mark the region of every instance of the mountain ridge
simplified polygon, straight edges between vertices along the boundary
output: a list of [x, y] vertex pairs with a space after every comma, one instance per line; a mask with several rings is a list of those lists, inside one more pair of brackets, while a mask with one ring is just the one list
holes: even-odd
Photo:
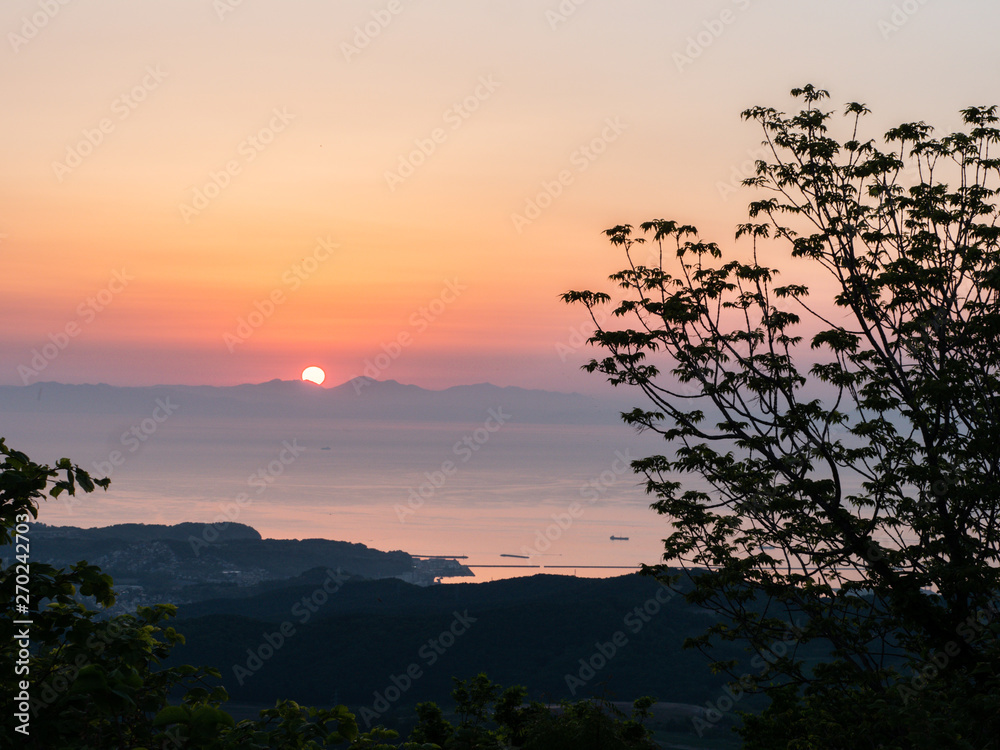
[[518, 423], [559, 424], [620, 424], [621, 399], [483, 383], [456, 385], [438, 391], [392, 380], [379, 381], [362, 376], [328, 388], [302, 381], [274, 379], [260, 383], [246, 383], [230, 386], [192, 385], [116, 386], [104, 383], [73, 384], [45, 381], [25, 386], [0, 386], [0, 413], [141, 414], [150, 412], [155, 406], [174, 405], [183, 413], [209, 417], [298, 417], [344, 419], [455, 422], [476, 422], [485, 419], [489, 409], [501, 409]]

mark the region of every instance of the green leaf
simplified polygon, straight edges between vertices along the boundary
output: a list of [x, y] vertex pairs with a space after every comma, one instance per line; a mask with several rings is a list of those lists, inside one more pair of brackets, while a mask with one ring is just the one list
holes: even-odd
[[185, 706], [167, 706], [159, 711], [153, 720], [153, 727], [161, 727], [173, 724], [189, 724], [191, 719], [191, 711], [189, 707]]

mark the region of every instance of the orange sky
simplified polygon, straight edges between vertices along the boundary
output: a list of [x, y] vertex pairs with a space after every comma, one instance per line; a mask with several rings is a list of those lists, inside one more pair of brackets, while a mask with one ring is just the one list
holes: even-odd
[[[761, 138], [738, 114], [753, 103], [789, 108], [788, 89], [810, 81], [830, 89], [835, 105], [858, 99], [872, 107], [871, 136], [912, 118], [952, 128], [963, 105], [999, 102], [995, 32], [1000, 13], [991, 3], [802, 2], [745, 0], [691, 3], [626, 0], [495, 0], [332, 2], [317, 0], [173, 0], [159, 3], [8, 1], [0, 9], [3, 115], [0, 119], [0, 384], [25, 383], [24, 368], [48, 345], [37, 379], [70, 382], [229, 384], [295, 377], [307, 363], [324, 366], [333, 385], [360, 374], [382, 351], [399, 351], [377, 376], [435, 388], [480, 381], [563, 390], [594, 390], [600, 379], [577, 372], [587, 353], [558, 353], [584, 319], [556, 299], [566, 288], [604, 288], [620, 260], [599, 233], [614, 224], [669, 217], [698, 225], [709, 238], [727, 243], [749, 197], [724, 191]], [[528, 203], [546, 193], [555, 197], [531, 222]], [[259, 322], [239, 337], [240, 321]]]

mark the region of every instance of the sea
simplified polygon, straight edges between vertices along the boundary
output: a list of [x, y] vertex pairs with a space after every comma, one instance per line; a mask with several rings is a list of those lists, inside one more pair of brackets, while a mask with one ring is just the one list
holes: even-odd
[[475, 578], [445, 579], [457, 582], [483, 581], [542, 573], [596, 577], [620, 575], [661, 560], [664, 539], [673, 530], [668, 520], [651, 509], [644, 478], [633, 473], [630, 461], [668, 449], [661, 437], [622, 425], [561, 425], [519, 424], [501, 419], [476, 423], [360, 421], [294, 418], [217, 418], [181, 413], [161, 421], [134, 422], [123, 416], [8, 413], [0, 417], [0, 431], [9, 446], [47, 463], [66, 456], [96, 476], [110, 476], [110, 489], [50, 499], [41, 505], [39, 523], [92, 527], [124, 523], [235, 522], [250, 525], [267, 538], [290, 539], [322, 538], [361, 543], [380, 550], [402, 550], [418, 556], [456, 556], [474, 572]]

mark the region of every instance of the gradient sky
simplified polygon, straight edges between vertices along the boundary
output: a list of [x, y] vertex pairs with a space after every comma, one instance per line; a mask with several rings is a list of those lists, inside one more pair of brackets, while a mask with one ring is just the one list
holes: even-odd
[[[0, 384], [16, 384], [48, 344], [37, 380], [143, 385], [164, 383], [221, 385], [295, 378], [305, 365], [321, 365], [334, 385], [359, 374], [385, 350], [387, 366], [366, 373], [433, 388], [475, 382], [593, 392], [601, 380], [578, 372], [587, 352], [564, 353], [585, 318], [556, 299], [568, 288], [602, 288], [621, 260], [600, 234], [608, 226], [664, 217], [698, 225], [706, 238], [728, 243], [750, 197], [719, 188], [739, 178], [761, 137], [738, 113], [756, 103], [790, 110], [789, 88], [811, 82], [831, 90], [833, 107], [855, 99], [869, 104], [871, 137], [900, 122], [923, 119], [943, 129], [956, 127], [962, 106], [1000, 102], [998, 29], [1000, 7], [990, 2], [751, 0], [700, 2], [652, 0], [378, 0], [374, 2], [310, 0], [5, 0], [0, 9], [0, 102]], [[530, 202], [563, 174], [559, 194], [529, 223], [514, 222]]]

